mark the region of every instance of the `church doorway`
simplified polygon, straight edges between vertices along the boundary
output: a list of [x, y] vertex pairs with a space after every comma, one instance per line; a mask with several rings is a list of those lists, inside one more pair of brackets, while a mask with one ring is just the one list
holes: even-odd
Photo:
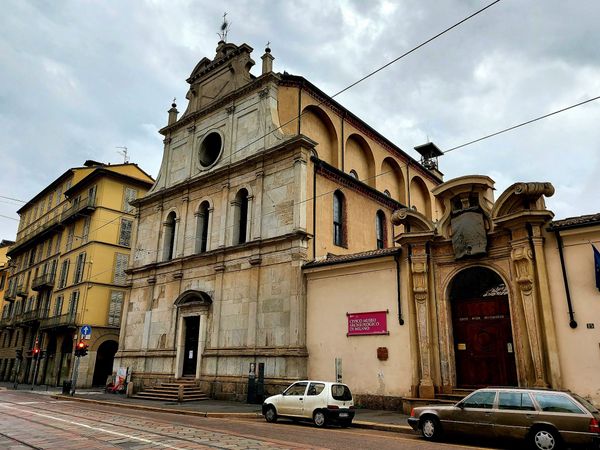
[[112, 375], [114, 358], [118, 348], [118, 343], [113, 340], [107, 340], [100, 345], [97, 351], [92, 384], [95, 386], [105, 386], [109, 375]]
[[185, 333], [184, 356], [182, 376], [196, 376], [198, 356], [199, 331], [200, 323], [200, 316], [191, 316], [189, 317], [185, 317]]
[[500, 276], [490, 269], [479, 267], [472, 267], [459, 272], [452, 281], [450, 288], [450, 300], [452, 311], [457, 387], [466, 388], [476, 388], [486, 386], [517, 386], [517, 376], [507, 287]]

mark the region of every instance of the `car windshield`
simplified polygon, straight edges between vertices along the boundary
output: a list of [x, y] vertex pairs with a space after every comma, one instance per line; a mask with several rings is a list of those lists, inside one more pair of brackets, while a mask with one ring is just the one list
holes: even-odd
[[341, 401], [348, 401], [352, 400], [352, 395], [349, 388], [347, 386], [339, 384], [333, 384], [331, 388], [332, 397], [336, 400]]
[[573, 397], [580, 403], [589, 411], [592, 413], [600, 413], [600, 412], [594, 405], [584, 398], [576, 394], [572, 394]]

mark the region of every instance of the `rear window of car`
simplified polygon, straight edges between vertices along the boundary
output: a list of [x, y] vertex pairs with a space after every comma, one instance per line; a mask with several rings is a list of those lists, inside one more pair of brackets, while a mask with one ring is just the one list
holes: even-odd
[[484, 391], [480, 392], [475, 392], [463, 402], [464, 407], [471, 408], [475, 408], [492, 409], [494, 404], [496, 393], [495, 391]]
[[498, 402], [498, 408], [502, 410], [526, 410], [531, 411], [535, 410], [534, 405], [528, 393], [516, 392], [500, 392]]
[[352, 395], [350, 390], [347, 386], [339, 384], [335, 384], [331, 386], [331, 392], [332, 396], [335, 400], [342, 401], [348, 401], [352, 400]]
[[565, 413], [582, 414], [583, 412], [571, 399], [564, 395], [540, 393], [532, 393], [535, 399], [539, 405], [541, 410], [545, 412], [556, 412]]
[[573, 397], [580, 403], [590, 412], [595, 414], [600, 413], [600, 412], [594, 405], [584, 398], [576, 394], [572, 394]]

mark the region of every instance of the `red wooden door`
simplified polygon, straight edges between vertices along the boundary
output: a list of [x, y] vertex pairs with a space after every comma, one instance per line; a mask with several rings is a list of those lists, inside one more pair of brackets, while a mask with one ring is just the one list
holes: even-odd
[[486, 386], [516, 386], [517, 382], [513, 343], [509, 308], [507, 295], [474, 299], [454, 301], [453, 308], [454, 343], [456, 360], [457, 386], [471, 388]]

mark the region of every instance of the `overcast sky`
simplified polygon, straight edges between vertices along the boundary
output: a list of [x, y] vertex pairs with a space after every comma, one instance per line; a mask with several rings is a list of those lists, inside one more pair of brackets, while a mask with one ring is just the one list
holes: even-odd
[[[301, 75], [331, 95], [490, 2], [467, 0], [313, 1], [120, 1], [43, 1], [5, 0], [0, 18], [0, 162], [0, 215], [16, 219], [20, 204], [3, 197], [28, 200], [66, 170], [89, 159], [113, 163], [124, 162], [116, 147], [127, 146], [131, 160], [155, 177], [162, 157], [162, 138], [156, 131], [165, 125], [172, 97], [177, 97], [180, 112], [185, 109], [186, 79], [202, 56], [213, 58], [224, 9], [231, 23], [228, 42], [253, 46], [254, 74], [258, 75], [265, 44], [270, 40], [275, 71]], [[408, 153], [418, 157], [412, 148], [431, 140], [444, 150], [558, 109], [600, 95], [600, 0], [503, 0], [491, 8], [343, 94], [337, 100]], [[600, 173], [600, 100], [522, 128], [455, 151], [439, 159], [446, 180], [468, 174], [489, 174], [496, 182], [497, 196], [515, 181], [550, 181], [557, 193], [546, 202], [558, 218], [600, 212], [598, 188]], [[18, 222], [0, 216], [0, 239], [14, 239]]]

